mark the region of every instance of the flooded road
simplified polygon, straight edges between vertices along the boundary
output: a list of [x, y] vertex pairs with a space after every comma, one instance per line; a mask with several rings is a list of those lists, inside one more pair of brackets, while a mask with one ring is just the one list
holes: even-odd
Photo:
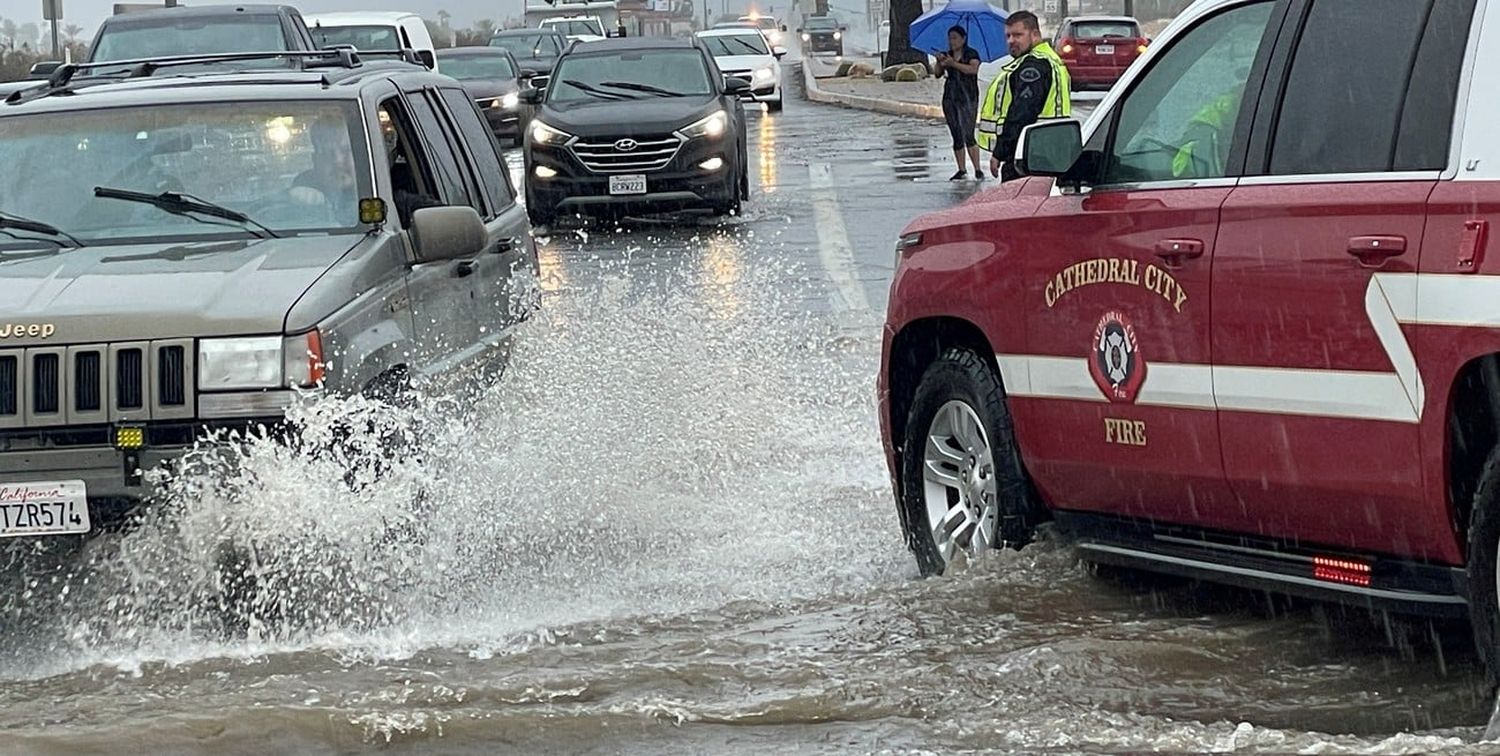
[[[429, 399], [403, 415], [367, 417], [370, 407], [324, 401], [299, 412], [309, 439], [363, 421], [420, 429], [414, 453], [378, 482], [350, 487], [341, 462], [265, 441], [247, 442], [243, 460], [169, 481], [155, 510], [135, 532], [93, 541], [80, 554], [14, 553], [0, 588], [0, 752], [335, 753], [368, 749], [486, 753], [1038, 752], [1117, 751], [1489, 752], [1475, 741], [1490, 707], [1465, 628], [1271, 601], [1259, 594], [1093, 574], [1055, 537], [1019, 553], [999, 553], [946, 578], [921, 581], [901, 539], [879, 446], [872, 389], [895, 234], [915, 214], [961, 202], [975, 187], [942, 181], [952, 171], [941, 126], [791, 102], [783, 114], [752, 117], [753, 197], [743, 218], [726, 223], [636, 222], [559, 231], [541, 247], [544, 306], [524, 332], [508, 375], [476, 400]], [[227, 537], [252, 549], [261, 587], [281, 618], [228, 634], [218, 619], [215, 546]]]

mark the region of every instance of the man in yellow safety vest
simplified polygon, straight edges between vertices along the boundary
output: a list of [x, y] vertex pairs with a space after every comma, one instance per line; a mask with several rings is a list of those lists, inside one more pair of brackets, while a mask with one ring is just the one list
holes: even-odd
[[1068, 117], [1071, 113], [1070, 77], [1063, 61], [1042, 37], [1038, 17], [1029, 11], [1017, 11], [1006, 18], [1006, 41], [1012, 60], [1003, 67], [988, 88], [980, 108], [977, 141], [982, 149], [991, 153], [990, 168], [992, 175], [1008, 180], [1016, 175], [1012, 166], [1017, 143], [1023, 129], [1041, 118]]

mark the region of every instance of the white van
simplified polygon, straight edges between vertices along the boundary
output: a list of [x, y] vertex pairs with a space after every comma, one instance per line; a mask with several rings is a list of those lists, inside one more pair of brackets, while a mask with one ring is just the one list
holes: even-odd
[[435, 46], [427, 27], [420, 16], [407, 12], [331, 12], [305, 15], [305, 20], [314, 39], [320, 48], [349, 44], [358, 50], [373, 51], [413, 50], [428, 68], [437, 70]]

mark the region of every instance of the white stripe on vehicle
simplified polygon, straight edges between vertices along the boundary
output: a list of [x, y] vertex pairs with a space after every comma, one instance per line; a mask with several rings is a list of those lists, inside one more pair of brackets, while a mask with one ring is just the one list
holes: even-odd
[[[1367, 316], [1392, 365], [1392, 372], [1148, 362], [1147, 376], [1135, 404], [1190, 409], [1238, 411], [1417, 423], [1425, 406], [1425, 387], [1402, 324], [1500, 328], [1500, 277], [1399, 273], [1373, 274], [1364, 299]], [[1043, 355], [999, 354], [995, 355], [1009, 396], [1096, 402], [1106, 402], [1089, 373], [1088, 358]]]

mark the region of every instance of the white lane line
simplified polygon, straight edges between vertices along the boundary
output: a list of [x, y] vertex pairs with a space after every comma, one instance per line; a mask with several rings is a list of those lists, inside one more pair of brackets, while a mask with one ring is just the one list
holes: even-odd
[[810, 163], [809, 171], [812, 200], [820, 243], [819, 247], [820, 259], [834, 287], [832, 298], [836, 309], [851, 311], [864, 311], [871, 308], [866, 293], [856, 274], [856, 264], [838, 202], [830, 165], [826, 163]]

